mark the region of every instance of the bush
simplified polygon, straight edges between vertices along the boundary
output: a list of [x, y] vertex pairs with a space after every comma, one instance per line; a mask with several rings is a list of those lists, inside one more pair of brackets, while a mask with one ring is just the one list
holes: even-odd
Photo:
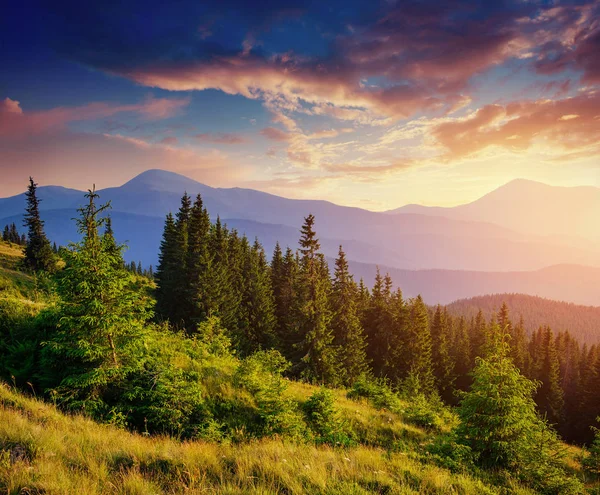
[[275, 350], [267, 351], [260, 351], [246, 358], [240, 365], [234, 377], [234, 384], [243, 387], [251, 393], [256, 404], [258, 420], [255, 429], [256, 433], [260, 436], [282, 435], [290, 438], [301, 439], [305, 437], [306, 428], [294, 402], [286, 395], [287, 383], [281, 375], [289, 368], [289, 364], [281, 354]]
[[323, 388], [314, 393], [303, 405], [304, 412], [308, 423], [315, 436], [316, 443], [326, 443], [335, 446], [340, 446], [347, 447], [356, 443], [352, 435], [347, 430], [347, 426], [341, 417], [335, 405], [333, 393], [327, 389]]
[[392, 390], [387, 381], [383, 379], [374, 379], [366, 375], [361, 375], [354, 383], [346, 396], [351, 399], [363, 398], [367, 399], [372, 406], [381, 409], [386, 409], [393, 412], [398, 412], [401, 408], [401, 402], [397, 394]]

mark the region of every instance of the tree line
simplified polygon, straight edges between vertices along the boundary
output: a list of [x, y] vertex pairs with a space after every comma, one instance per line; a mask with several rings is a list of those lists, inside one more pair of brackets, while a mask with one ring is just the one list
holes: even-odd
[[[428, 308], [420, 297], [405, 299], [388, 274], [377, 273], [371, 290], [361, 279], [357, 284], [349, 270], [347, 260], [341, 245], [331, 273], [316, 234], [314, 216], [308, 215], [301, 229], [298, 249], [276, 245], [270, 261], [258, 240], [252, 242], [217, 219], [212, 223], [200, 195], [193, 200], [185, 193], [179, 211], [166, 217], [155, 280], [156, 319], [166, 321], [190, 335], [198, 334], [199, 328], [213, 317], [218, 317], [239, 356], [248, 356], [260, 350], [276, 349], [291, 363], [288, 376], [331, 386], [350, 386], [365, 374], [386, 380], [393, 387], [412, 387], [423, 394], [438, 395], [448, 404], [456, 405], [461, 392], [468, 390], [472, 383], [471, 373], [478, 357], [482, 356], [492, 327], [496, 324], [511, 337], [508, 342], [511, 359], [523, 375], [539, 384], [534, 395], [538, 410], [568, 440], [582, 443], [591, 441], [593, 433], [590, 429], [600, 411], [600, 400], [595, 392], [600, 385], [600, 348], [581, 344], [567, 332], [554, 333], [550, 327], [541, 327], [529, 337], [521, 319], [514, 324], [506, 304], [488, 321], [481, 311], [471, 318], [453, 316], [443, 307]], [[25, 221], [29, 231], [24, 263], [30, 270], [56, 271], [56, 256], [44, 232], [34, 181], [30, 180]], [[104, 225], [104, 237], [109, 246], [116, 243], [108, 217], [97, 222]], [[120, 256], [114, 255], [122, 267], [138, 275], [141, 264], [126, 265]], [[150, 276], [150, 270], [141, 273]]]
[[[155, 289], [149, 279], [134, 276], [127, 270], [122, 255], [124, 247], [115, 241], [106, 205], [97, 206], [97, 193], [91, 189], [76, 221], [82, 240], [59, 250], [60, 264], [48, 246], [39, 213], [33, 180], [27, 206], [30, 235], [25, 252], [29, 270], [51, 271], [57, 299], [33, 318], [20, 299], [6, 302], [8, 310], [0, 314], [0, 374], [22, 387], [40, 391], [67, 410], [82, 411], [99, 420], [145, 432], [169, 433], [184, 438], [240, 440], [271, 435], [350, 446], [356, 433], [338, 419], [332, 393], [323, 388], [299, 405], [287, 396], [282, 372], [312, 383], [349, 388], [348, 397], [362, 397], [421, 426], [432, 428], [448, 410], [439, 399], [456, 406], [457, 425], [422, 448], [432, 461], [455, 470], [491, 469], [496, 474], [514, 476], [545, 493], [581, 493], [582, 486], [561, 465], [559, 438], [549, 424], [556, 420], [571, 436], [583, 432], [588, 443], [597, 407], [598, 350], [579, 346], [567, 333], [554, 336], [550, 328], [542, 328], [528, 340], [521, 322], [513, 326], [506, 305], [487, 323], [481, 312], [469, 321], [451, 317], [441, 305], [430, 311], [420, 296], [406, 300], [389, 276], [378, 272], [372, 289], [354, 281], [341, 246], [331, 275], [314, 228], [315, 218], [309, 214], [301, 229], [298, 251], [277, 246], [269, 263], [258, 240], [251, 242], [217, 220], [213, 225], [199, 195], [194, 202], [184, 194], [178, 213], [166, 217]], [[600, 466], [600, 440], [598, 436], [586, 461], [591, 472]], [[229, 375], [241, 396], [221, 388], [213, 392], [215, 378]], [[568, 394], [577, 394], [580, 407]]]
[[406, 299], [389, 276], [377, 272], [372, 289], [368, 288], [362, 279], [357, 283], [349, 271], [347, 259], [341, 245], [331, 274], [315, 230], [315, 217], [309, 214], [301, 228], [298, 249], [275, 247], [270, 263], [257, 239], [251, 245], [246, 237], [224, 226], [218, 217], [213, 224], [200, 196], [194, 201], [185, 193], [178, 212], [166, 218], [156, 275], [157, 315], [193, 334], [197, 324], [211, 315], [218, 315], [232, 336], [237, 350], [243, 355], [270, 348], [278, 349], [292, 364], [289, 374], [294, 377], [332, 386], [348, 386], [365, 373], [384, 378], [396, 387], [409, 384], [425, 394], [439, 394], [447, 404], [457, 404], [459, 392], [468, 390], [472, 382], [471, 373], [489, 338], [490, 329], [495, 323], [509, 335], [510, 356], [521, 373], [538, 383], [535, 398], [539, 412], [570, 441], [585, 442], [594, 437], [590, 428], [600, 411], [600, 400], [595, 392], [600, 385], [600, 348], [581, 344], [567, 332], [554, 333], [550, 327], [541, 327], [528, 338], [521, 318], [516, 324], [511, 321], [506, 303], [487, 321], [481, 311], [469, 319], [453, 316], [443, 307], [428, 308], [421, 297]]

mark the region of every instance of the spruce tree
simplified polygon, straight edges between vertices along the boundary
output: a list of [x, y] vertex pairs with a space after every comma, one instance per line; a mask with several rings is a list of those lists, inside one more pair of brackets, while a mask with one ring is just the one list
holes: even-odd
[[133, 288], [131, 278], [122, 268], [122, 245], [115, 251], [111, 240], [97, 232], [105, 220], [100, 215], [110, 205], [96, 206], [97, 195], [93, 189], [86, 194], [88, 204], [78, 210], [81, 216], [76, 221], [83, 240], [63, 250], [65, 265], [59, 277], [58, 289], [60, 300], [58, 309], [60, 317], [58, 330], [45, 345], [47, 363], [63, 377], [57, 390], [59, 397], [72, 407], [83, 408], [94, 414], [104, 414], [103, 394], [109, 385], [122, 378], [132, 369], [136, 367], [143, 322], [150, 316], [147, 305], [140, 293]]
[[527, 346], [527, 339], [523, 317], [521, 316], [517, 325], [510, 330], [511, 340], [511, 357], [515, 365], [525, 374], [527, 373], [529, 358]]
[[292, 249], [287, 247], [280, 266], [272, 265], [272, 275], [275, 306], [277, 342], [280, 350], [285, 357], [293, 363], [297, 363], [301, 357], [298, 352], [301, 347], [302, 337], [299, 332], [299, 328], [295, 323], [296, 314], [297, 294], [299, 283], [299, 265]]
[[471, 377], [470, 373], [472, 369], [473, 363], [470, 336], [464, 317], [460, 317], [455, 322], [453, 346], [453, 359], [455, 364], [454, 373], [456, 377], [454, 385], [456, 390], [466, 391], [469, 387], [471, 383]]
[[407, 351], [407, 358], [409, 373], [413, 380], [417, 379], [423, 393], [428, 394], [433, 393], [435, 389], [435, 380], [433, 372], [431, 336], [428, 319], [428, 311], [420, 295], [409, 303], [409, 309]]
[[320, 245], [314, 229], [315, 217], [311, 214], [306, 218], [301, 230], [300, 247], [300, 270], [297, 286], [296, 319], [295, 323], [298, 329], [298, 334], [302, 339], [299, 346], [301, 357], [299, 364], [300, 373], [302, 377], [312, 382], [325, 383], [331, 384], [336, 382], [338, 361], [333, 344], [333, 334], [330, 327], [331, 319], [331, 314], [328, 302], [330, 289], [330, 281], [326, 274], [324, 257], [320, 252]]
[[175, 323], [178, 312], [177, 309], [181, 302], [177, 298], [177, 294], [176, 287], [179, 282], [178, 273], [179, 268], [178, 266], [181, 262], [178, 241], [178, 235], [173, 216], [170, 212], [166, 218], [159, 254], [159, 261], [156, 273], [156, 309], [158, 314], [163, 318]]
[[[442, 310], [441, 306], [437, 305], [431, 324], [432, 353], [436, 386], [441, 396], [446, 402], [450, 402], [453, 398], [455, 363], [450, 351], [452, 342], [451, 341], [450, 328], [446, 309]], [[467, 350], [467, 356], [470, 355]]]
[[564, 398], [563, 391], [560, 384], [560, 365], [554, 339], [552, 330], [548, 327], [544, 332], [542, 346], [543, 360], [539, 371], [538, 380], [541, 384], [537, 391], [536, 398], [536, 402], [541, 413], [546, 416], [548, 421], [552, 424], [557, 424], [561, 422], [563, 417]]
[[368, 364], [366, 354], [366, 344], [365, 337], [361, 323], [357, 313], [357, 305], [358, 289], [349, 271], [348, 263], [341, 245], [335, 263], [335, 269], [331, 299], [331, 306], [333, 314], [331, 324], [334, 335], [334, 341], [340, 361], [342, 378], [345, 385], [351, 385], [362, 374], [368, 371]]
[[396, 384], [407, 377], [409, 370], [407, 366], [407, 353], [409, 346], [408, 324], [409, 318], [407, 304], [403, 297], [402, 291], [398, 288], [391, 296], [389, 304], [389, 310], [391, 317], [388, 340], [388, 352], [386, 358], [386, 362], [383, 371], [383, 375], [389, 378]]
[[246, 251], [243, 269], [243, 285], [241, 303], [242, 317], [239, 330], [240, 338], [239, 349], [243, 355], [248, 355], [259, 350], [273, 348], [276, 342], [276, 328], [275, 306], [270, 271], [263, 248], [257, 239], [253, 246]]
[[478, 358], [473, 373], [473, 383], [469, 391], [463, 394], [458, 411], [461, 422], [457, 430], [459, 440], [471, 448], [477, 463], [483, 467], [495, 469], [506, 469], [543, 493], [578, 493], [581, 488], [575, 480], [569, 478], [556, 454], [560, 447], [557, 437], [544, 421], [537, 416], [535, 403], [532, 397], [538, 385], [521, 374], [510, 358], [509, 334], [503, 330], [494, 322], [490, 330], [488, 344], [482, 358]]
[[49, 241], [44, 231], [44, 222], [41, 220], [39, 208], [40, 201], [37, 197], [37, 185], [30, 176], [28, 189], [26, 196], [27, 203], [26, 214], [24, 218], [24, 224], [28, 229], [28, 240], [25, 251], [24, 265], [32, 271], [45, 271], [52, 272], [55, 268], [55, 258]]
[[476, 357], [482, 356], [487, 340], [487, 325], [482, 311], [480, 308], [471, 326], [469, 332], [469, 338], [471, 345], [471, 362], [474, 362]]
[[9, 225], [5, 225], [2, 238], [4, 242], [11, 242], [11, 238]]
[[[396, 366], [398, 349], [392, 349], [390, 340], [392, 335], [394, 322], [393, 318], [391, 300], [391, 279], [388, 274], [383, 278], [378, 267], [377, 268], [375, 280], [368, 306], [363, 316], [363, 324], [368, 339], [367, 356], [372, 365], [373, 371], [376, 376], [384, 376], [389, 373], [391, 368]], [[397, 374], [395, 370], [392, 374]]]

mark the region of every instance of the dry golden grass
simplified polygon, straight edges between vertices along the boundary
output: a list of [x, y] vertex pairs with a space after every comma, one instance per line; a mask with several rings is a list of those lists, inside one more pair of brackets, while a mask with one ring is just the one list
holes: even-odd
[[[271, 439], [239, 444], [221, 444], [202, 442], [180, 442], [174, 439], [136, 435], [108, 426], [100, 425], [80, 416], [65, 416], [50, 405], [17, 394], [4, 385], [0, 385], [0, 451], [0, 489], [1, 493], [94, 494], [212, 493], [299, 494], [310, 493], [343, 494], [387, 493], [392, 494], [468, 494], [501, 493], [478, 480], [419, 462], [410, 451], [390, 453], [378, 448], [364, 446], [343, 450]], [[515, 493], [531, 493], [518, 488]]]

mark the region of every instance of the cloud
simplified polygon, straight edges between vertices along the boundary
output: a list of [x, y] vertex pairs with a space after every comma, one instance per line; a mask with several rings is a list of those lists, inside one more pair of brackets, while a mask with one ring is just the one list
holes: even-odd
[[175, 115], [190, 102], [189, 98], [173, 98], [169, 99], [148, 97], [140, 103], [119, 105], [110, 103], [99, 102], [73, 107], [57, 107], [47, 110], [30, 111], [24, 112], [17, 101], [6, 98], [0, 106], [0, 135], [18, 137], [49, 132], [56, 132], [65, 128], [67, 124], [71, 122], [89, 120], [110, 117], [120, 113], [130, 112], [136, 114], [143, 120], [151, 121], [165, 119]]
[[581, 94], [575, 97], [558, 100], [540, 100], [516, 102], [505, 105], [487, 105], [465, 118], [439, 124], [432, 129], [432, 135], [445, 150], [445, 158], [454, 159], [471, 155], [492, 146], [497, 146], [512, 150], [527, 150], [535, 141], [544, 140], [547, 146], [559, 151], [571, 151], [600, 143], [600, 93], [593, 92], [588, 94]]
[[261, 129], [260, 134], [264, 136], [269, 139], [276, 141], [288, 141], [291, 137], [290, 133], [284, 131], [273, 127], [268, 127]]
[[22, 191], [30, 174], [41, 184], [59, 184], [63, 186], [85, 189], [93, 182], [99, 187], [106, 187], [125, 182], [138, 173], [153, 168], [165, 169], [180, 173], [214, 186], [232, 186], [247, 178], [252, 171], [251, 167], [233, 160], [220, 150], [175, 147], [172, 143], [155, 143], [137, 138], [119, 135], [76, 133], [66, 130], [57, 133], [32, 135], [18, 141], [0, 136], [0, 160], [3, 179], [0, 183], [0, 197]]
[[19, 114], [19, 115], [23, 113], [19, 101], [12, 100], [8, 97], [1, 101], [0, 102], [0, 114], [4, 113], [8, 114], [10, 113], [15, 114]]
[[[292, 123], [285, 121], [290, 112], [327, 116], [364, 125], [388, 124], [422, 113], [441, 115], [451, 114], [470, 102], [471, 81], [474, 76], [511, 61], [519, 61], [540, 72], [552, 73], [573, 68], [583, 71], [585, 82], [594, 83], [600, 80], [600, 63], [597, 56], [600, 39], [598, 19], [600, 4], [597, 0], [543, 3], [506, 0], [495, 2], [441, 2], [437, 0], [386, 2], [370, 9], [332, 9], [336, 16], [318, 4], [298, 0], [275, 5], [270, 2], [252, 8], [233, 2], [239, 24], [234, 26], [223, 12], [229, 4], [183, 2], [159, 7], [162, 22], [139, 27], [147, 43], [140, 43], [132, 37], [136, 31], [114, 19], [102, 9], [75, 7], [66, 12], [59, 31], [69, 35], [58, 35], [59, 49], [75, 60], [146, 86], [173, 91], [201, 91], [212, 89], [263, 101], [266, 107], [281, 116], [280, 123], [290, 131]], [[320, 30], [313, 44], [300, 45], [283, 30], [293, 19], [308, 37], [318, 25]], [[279, 42], [264, 43], [260, 35], [275, 29], [280, 29]], [[146, 12], [145, 3], [134, 4], [126, 9], [133, 20], [139, 12]], [[176, 28], [173, 19], [177, 13], [181, 25]], [[300, 51], [289, 50], [290, 45], [301, 46]]]
[[192, 136], [195, 140], [204, 143], [223, 144], [227, 145], [242, 144], [247, 142], [247, 139], [243, 136], [238, 134], [232, 133], [203, 133]]

